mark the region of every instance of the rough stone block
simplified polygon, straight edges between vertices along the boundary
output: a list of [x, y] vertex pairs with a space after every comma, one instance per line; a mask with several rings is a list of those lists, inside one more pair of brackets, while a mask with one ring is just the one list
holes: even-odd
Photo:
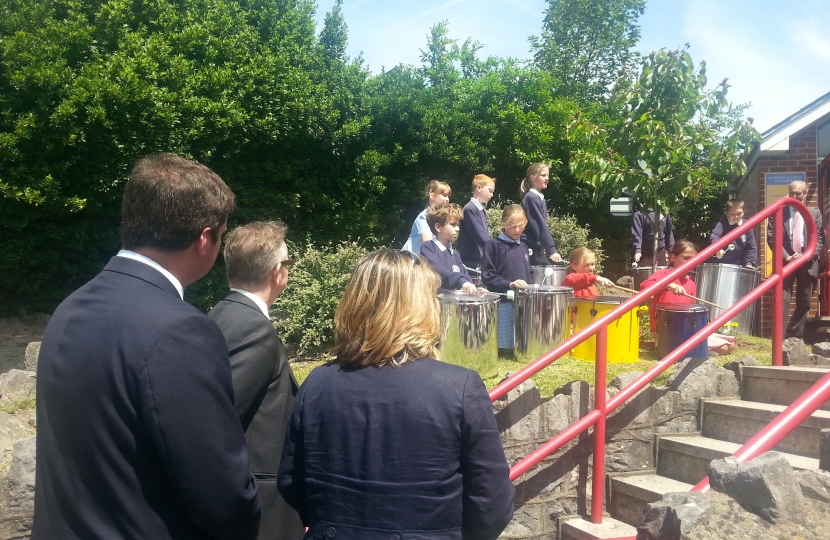
[[623, 440], [616, 440], [606, 445], [606, 464], [607, 472], [625, 472], [640, 471], [654, 468], [652, 443], [653, 437], [653, 431], [648, 429], [631, 433], [635, 438]]
[[608, 386], [609, 390], [614, 389], [618, 391], [621, 390], [630, 384], [639, 377], [645, 373], [641, 371], [633, 371], [620, 374], [611, 381]]
[[717, 392], [717, 362], [713, 359], [690, 359], [677, 362], [673, 373], [669, 381], [669, 388], [680, 391], [681, 407], [685, 409], [696, 409], [698, 400], [705, 397], [715, 397]]
[[820, 433], [819, 458], [819, 469], [826, 471], [830, 471], [830, 429], [823, 429]]
[[507, 440], [522, 441], [535, 440], [539, 435], [542, 413], [541, 407], [542, 403], [538, 389], [532, 380], [527, 380], [498, 400], [493, 405], [498, 427], [506, 444]]
[[31, 436], [35, 434], [35, 410], [28, 410], [11, 414], [0, 410], [0, 472], [8, 469], [11, 463], [14, 445], [20, 440]]
[[529, 503], [515, 509], [512, 520], [509, 523], [502, 534], [508, 536], [522, 536], [542, 532], [543, 514], [543, 505], [539, 503]]
[[812, 353], [819, 356], [830, 359], [830, 342], [820, 342], [822, 343], [817, 343], [812, 346]]
[[803, 497], [800, 485], [791, 467], [785, 458], [779, 452], [767, 452], [746, 463], [740, 463], [734, 458], [730, 457], [711, 461], [709, 468], [710, 487], [733, 498], [747, 510], [774, 524], [783, 520], [791, 520], [801, 515], [803, 504]]
[[540, 436], [548, 439], [559, 433], [568, 427], [572, 422], [570, 415], [572, 408], [570, 397], [563, 394], [559, 394], [548, 400], [544, 405], [544, 420]]
[[810, 354], [810, 365], [823, 366], [830, 366], [830, 358], [815, 354]]
[[805, 497], [825, 502], [830, 502], [830, 494], [823, 483], [812, 470], [801, 470], [794, 473], [801, 487], [801, 492]]
[[632, 289], [634, 288], [634, 281], [632, 275], [625, 275], [616, 280], [616, 285], [618, 285], [625, 288]]
[[699, 493], [681, 492], [679, 493], [668, 493], [658, 502], [648, 504], [637, 527], [637, 540], [684, 540], [696, 525], [707, 522], [711, 514], [711, 505], [705, 494]]
[[810, 353], [802, 339], [792, 337], [794, 338], [788, 338], [783, 341], [783, 363], [785, 366], [806, 365], [810, 365]]
[[37, 366], [41, 344], [40, 340], [36, 342], [30, 342], [27, 346], [25, 350], [25, 354], [24, 365], [27, 371], [37, 372]]
[[740, 385], [742, 378], [743, 366], [761, 366], [760, 362], [750, 355], [740, 357], [736, 360], [729, 362], [722, 367], [732, 372]]
[[554, 396], [563, 395], [570, 397], [571, 407], [570, 416], [574, 421], [584, 416], [593, 409], [594, 404], [593, 395], [593, 389], [586, 381], [572, 381], [561, 386], [554, 391]]
[[36, 389], [36, 375], [34, 372], [12, 369], [0, 376], [0, 405], [9, 405], [24, 400], [35, 397]]
[[8, 480], [9, 489], [8, 494], [8, 508], [18, 509], [22, 512], [33, 512], [34, 506], [36, 438], [33, 436], [16, 442], [13, 448], [13, 454], [11, 467], [9, 471]]
[[718, 367], [716, 372], [717, 380], [716, 393], [718, 397], [732, 397], [739, 396], [740, 392], [740, 389], [738, 381], [733, 372], [722, 367]]

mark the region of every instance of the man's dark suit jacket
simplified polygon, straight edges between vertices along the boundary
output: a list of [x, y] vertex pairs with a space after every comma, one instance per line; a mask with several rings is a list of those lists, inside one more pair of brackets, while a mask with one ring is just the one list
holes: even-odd
[[[817, 277], [819, 272], [819, 256], [822, 251], [825, 238], [821, 214], [816, 208], [808, 208], [816, 223], [817, 235], [817, 247], [811, 264], [808, 264], [798, 270], [802, 272], [805, 267], [810, 276]], [[791, 207], [784, 207], [783, 242], [784, 258], [791, 256], [793, 252], [791, 225], [790, 222], [792, 219], [794, 211]], [[774, 220], [769, 218], [767, 228], [767, 242], [771, 250], [773, 243], [773, 234]], [[802, 219], [803, 227], [803, 246], [806, 247], [809, 238], [812, 233], [806, 229], [806, 223]]]
[[259, 540], [300, 540], [304, 534], [304, 528], [297, 512], [284, 501], [277, 491], [276, 480], [287, 425], [298, 386], [290, 367], [279, 335], [271, 322], [251, 299], [236, 291], [232, 291], [208, 313], [222, 330], [228, 345], [235, 397], [235, 409], [244, 429], [250, 455], [250, 468], [257, 480], [262, 503], [262, 518]]
[[181, 299], [172, 283], [153, 267], [124, 257], [113, 257], [101, 274], [70, 295], [56, 310], [42, 340], [37, 381], [37, 456], [33, 540], [191, 539], [255, 539], [261, 518], [255, 480], [249, 470], [244, 434], [233, 407], [233, 390], [225, 340], [215, 322]]

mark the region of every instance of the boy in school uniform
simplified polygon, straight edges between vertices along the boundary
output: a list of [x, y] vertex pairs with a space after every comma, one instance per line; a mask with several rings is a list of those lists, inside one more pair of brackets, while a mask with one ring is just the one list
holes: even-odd
[[[719, 250], [709, 262], [723, 264], [732, 264], [754, 268], [757, 263], [757, 247], [754, 235], [754, 231], [750, 231], [733, 241], [729, 248]], [[720, 220], [710, 235], [710, 244], [732, 231], [742, 223], [745, 211], [745, 204], [742, 200], [732, 199], [726, 203], [725, 212], [725, 217]]]
[[495, 189], [495, 179], [483, 174], [479, 174], [474, 177], [472, 184], [473, 197], [463, 208], [463, 219], [461, 223], [457, 247], [464, 265], [470, 268], [479, 268], [483, 260], [483, 250], [490, 237], [485, 207], [492, 197]]
[[459, 235], [459, 224], [463, 217], [463, 211], [459, 205], [452, 203], [444, 203], [429, 210], [426, 215], [427, 222], [434, 235], [433, 239], [424, 243], [421, 247], [421, 254], [439, 274], [442, 280], [440, 289], [447, 290], [461, 290], [468, 293], [476, 293], [476, 287], [472, 282], [458, 252], [452, 249], [451, 244]]

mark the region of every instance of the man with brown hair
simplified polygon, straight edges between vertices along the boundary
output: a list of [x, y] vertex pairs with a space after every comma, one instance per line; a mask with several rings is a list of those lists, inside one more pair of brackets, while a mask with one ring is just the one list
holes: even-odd
[[244, 430], [250, 454], [250, 467], [257, 481], [262, 502], [262, 521], [259, 540], [300, 540], [304, 535], [304, 528], [298, 513], [286, 503], [277, 491], [276, 480], [287, 424], [298, 387], [279, 336], [269, 317], [268, 308], [285, 289], [291, 264], [284, 240], [287, 226], [277, 221], [251, 223], [234, 229], [226, 238], [224, 256], [231, 292], [208, 313], [222, 330], [228, 344], [235, 397], [235, 408]]
[[204, 276], [214, 264], [229, 214], [234, 207], [234, 195], [221, 179], [205, 166], [168, 153], [140, 159], [131, 174], [122, 199], [122, 249], [95, 278], [66, 298], [53, 314], [43, 338], [39, 361], [37, 416], [38, 429], [33, 540], [90, 539], [255, 539], [258, 533], [260, 512], [256, 482], [250, 472], [244, 434], [234, 410], [231, 377], [225, 341], [217, 325], [197, 309], [183, 301], [183, 288]]

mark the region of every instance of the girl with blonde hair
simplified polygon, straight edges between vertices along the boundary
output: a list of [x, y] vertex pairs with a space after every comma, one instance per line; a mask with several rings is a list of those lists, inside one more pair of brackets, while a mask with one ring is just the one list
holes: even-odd
[[439, 307], [434, 293], [441, 279], [419, 255], [383, 249], [359, 261], [335, 314], [335, 360], [312, 371], [298, 391], [287, 432], [278, 478], [279, 491], [309, 527], [308, 538], [319, 539], [336, 535], [338, 539], [391, 538], [406, 530], [407, 535], [423, 539], [496, 539], [512, 517], [515, 490], [509, 479], [509, 471], [487, 392], [479, 376], [473, 371], [433, 359], [441, 333]]
[[530, 265], [545, 265], [551, 262], [561, 262], [563, 258], [558, 254], [547, 223], [548, 212], [545, 199], [541, 192], [548, 186], [550, 168], [548, 164], [542, 163], [534, 163], [527, 169], [526, 176], [520, 187], [522, 195], [522, 205], [528, 221], [525, 233], [525, 241], [532, 252]]
[[596, 254], [588, 248], [583, 246], [572, 251], [570, 255], [570, 264], [567, 273], [562, 282], [562, 286], [574, 288], [574, 298], [591, 297], [599, 296], [599, 292], [596, 286], [598, 284], [605, 286], [613, 286], [613, 282], [610, 280], [594, 273], [596, 262]]
[[423, 243], [432, 239], [433, 235], [426, 221], [426, 215], [429, 210], [437, 205], [449, 202], [452, 192], [450, 187], [447, 183], [437, 180], [431, 180], [428, 184], [426, 190], [426, 195], [428, 202], [427, 206], [416, 218], [411, 229], [410, 235], [401, 250], [420, 255], [420, 249]]

